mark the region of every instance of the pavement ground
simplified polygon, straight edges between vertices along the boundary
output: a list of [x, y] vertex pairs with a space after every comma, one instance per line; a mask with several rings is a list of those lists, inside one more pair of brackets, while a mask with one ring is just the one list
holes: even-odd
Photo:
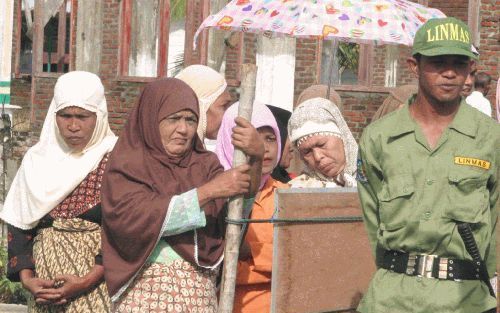
[[4, 304], [0, 303], [0, 313], [26, 313], [27, 311], [27, 307], [23, 305], [9, 304]]

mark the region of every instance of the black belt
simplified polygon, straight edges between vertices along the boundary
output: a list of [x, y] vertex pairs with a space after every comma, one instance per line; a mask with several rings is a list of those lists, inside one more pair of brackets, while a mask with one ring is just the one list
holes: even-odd
[[417, 276], [447, 280], [481, 280], [481, 262], [440, 257], [432, 255], [408, 253], [391, 250], [386, 250], [383, 257], [380, 261], [379, 267], [398, 273], [402, 273], [411, 276]]

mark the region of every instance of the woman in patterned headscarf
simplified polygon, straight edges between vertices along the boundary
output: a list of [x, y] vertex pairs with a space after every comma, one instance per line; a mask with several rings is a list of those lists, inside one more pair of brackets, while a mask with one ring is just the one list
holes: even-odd
[[102, 177], [109, 155], [117, 139], [110, 129], [107, 118], [108, 114], [103, 85], [98, 77], [92, 73], [76, 71], [65, 74], [58, 79], [54, 89], [54, 97], [49, 108], [38, 143], [28, 150], [9, 191], [0, 217], [9, 224], [8, 245], [9, 251], [8, 278], [14, 281], [20, 280], [25, 288], [32, 292], [35, 302], [29, 304], [29, 312], [110, 312], [110, 304], [103, 278], [102, 259], [99, 254], [101, 239], [100, 225], [101, 221], [101, 195], [100, 190]]
[[301, 103], [293, 112], [288, 125], [290, 140], [298, 152], [305, 165], [304, 173], [289, 182], [292, 187], [352, 187], [357, 185], [354, 176], [356, 169], [356, 159], [358, 146], [343, 117], [336, 105], [329, 100], [322, 98], [312, 98]]

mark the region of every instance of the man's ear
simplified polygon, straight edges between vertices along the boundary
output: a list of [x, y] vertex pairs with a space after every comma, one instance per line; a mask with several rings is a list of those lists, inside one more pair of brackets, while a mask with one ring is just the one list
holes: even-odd
[[412, 57], [409, 57], [407, 60], [407, 64], [410, 71], [418, 78], [419, 74], [419, 64], [416, 58]]

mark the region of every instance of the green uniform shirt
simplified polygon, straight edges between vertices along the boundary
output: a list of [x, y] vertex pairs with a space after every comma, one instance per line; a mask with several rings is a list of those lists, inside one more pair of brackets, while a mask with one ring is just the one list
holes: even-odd
[[[445, 130], [434, 149], [430, 149], [421, 128], [410, 115], [408, 102], [403, 108], [368, 126], [365, 130], [361, 139], [358, 164], [358, 189], [364, 214], [365, 223], [373, 251], [379, 248], [426, 254], [433, 254], [443, 257], [471, 260], [457, 229], [456, 222], [472, 223], [473, 233], [482, 257], [486, 261], [490, 276], [494, 275], [496, 267], [495, 244], [498, 198], [498, 164], [500, 160], [500, 126], [485, 115], [462, 101], [453, 121]], [[358, 309], [360, 312], [395, 313], [427, 313], [431, 312], [448, 313], [478, 313], [496, 307], [496, 299], [490, 296], [486, 284], [478, 280], [458, 281], [442, 280], [404, 275], [379, 268], [372, 280], [369, 288]]]

